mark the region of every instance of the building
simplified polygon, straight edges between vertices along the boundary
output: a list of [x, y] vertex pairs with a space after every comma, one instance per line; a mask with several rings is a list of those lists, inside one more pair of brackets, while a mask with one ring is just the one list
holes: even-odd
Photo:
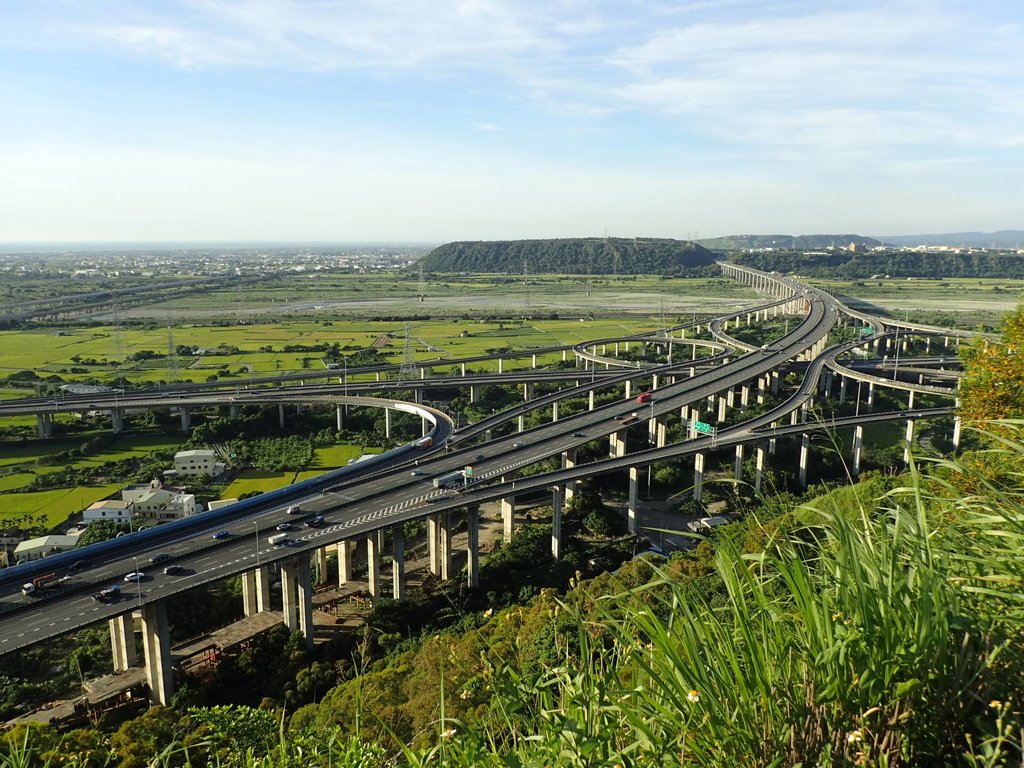
[[228, 506], [237, 502], [238, 498], [228, 498], [230, 499], [225, 499], [210, 501], [208, 504], [208, 511], [212, 511]]
[[184, 477], [197, 477], [204, 474], [214, 477], [222, 472], [225, 465], [216, 461], [216, 452], [211, 449], [196, 449], [177, 452], [174, 458], [174, 470], [177, 476]]
[[17, 545], [14, 552], [15, 562], [27, 562], [40, 559], [49, 555], [70, 550], [76, 548], [79, 535], [60, 535], [54, 534], [27, 540]]
[[130, 523], [133, 511], [131, 503], [121, 500], [112, 499], [95, 502], [83, 511], [83, 523], [87, 525], [97, 521], [111, 521], [118, 524]]
[[156, 524], [191, 516], [202, 510], [196, 503], [194, 494], [184, 493], [163, 487], [159, 480], [155, 479], [148, 484], [130, 485], [121, 491], [122, 500], [131, 505], [133, 515], [139, 519]]

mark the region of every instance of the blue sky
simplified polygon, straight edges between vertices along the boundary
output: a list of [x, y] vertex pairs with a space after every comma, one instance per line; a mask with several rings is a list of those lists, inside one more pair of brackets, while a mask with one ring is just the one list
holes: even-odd
[[845, 232], [891, 234], [1024, 228], [1024, 4], [1018, 0], [793, 0], [695, 0], [691, 2], [535, 0], [0, 0], [0, 241], [146, 240], [409, 241], [608, 235], [682, 237], [753, 233]]

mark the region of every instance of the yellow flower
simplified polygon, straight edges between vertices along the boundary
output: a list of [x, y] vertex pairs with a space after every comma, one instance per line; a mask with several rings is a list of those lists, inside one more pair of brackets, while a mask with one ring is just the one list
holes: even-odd
[[468, 690], [464, 690], [460, 695], [461, 700], [465, 700], [469, 698], [471, 694]]
[[1002, 708], [1003, 702], [997, 700], [993, 700], [989, 703], [990, 708], [997, 709]]
[[493, 610], [494, 609], [490, 608], [485, 611], [484, 610], [483, 616], [486, 618], [490, 618], [493, 614]]
[[687, 695], [687, 698], [690, 703], [698, 703], [700, 700], [700, 696], [697, 690], [691, 689]]
[[850, 744], [855, 744], [860, 743], [863, 739], [863, 734], [860, 729], [856, 729], [847, 734], [847, 742]]
[[441, 737], [446, 740], [450, 740], [457, 734], [457, 730], [453, 727], [451, 727], [441, 732]]

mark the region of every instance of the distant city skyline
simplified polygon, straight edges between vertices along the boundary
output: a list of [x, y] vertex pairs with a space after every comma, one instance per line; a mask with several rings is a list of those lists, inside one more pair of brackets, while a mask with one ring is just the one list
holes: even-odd
[[0, 5], [0, 242], [430, 242], [586, 236], [703, 238], [748, 233], [848, 233], [882, 235], [1023, 229], [1024, 140], [1024, 7], [1016, 0], [927, 0], [615, 2], [608, 0], [350, 0], [344, 3], [290, 0], [35, 1]]

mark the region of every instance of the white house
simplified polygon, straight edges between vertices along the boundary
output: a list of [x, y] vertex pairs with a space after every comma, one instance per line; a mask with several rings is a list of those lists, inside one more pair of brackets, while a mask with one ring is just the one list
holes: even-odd
[[158, 488], [145, 493], [134, 500], [132, 506], [134, 514], [151, 522], [156, 523], [166, 522], [190, 516], [196, 513], [196, 503], [194, 494], [186, 494], [162, 488]]
[[91, 504], [83, 513], [83, 523], [87, 525], [93, 522], [104, 520], [108, 520], [118, 524], [130, 522], [132, 514], [132, 503], [121, 500], [103, 500]]
[[14, 552], [14, 562], [26, 562], [40, 559], [49, 555], [70, 550], [75, 548], [79, 537], [75, 535], [60, 535], [54, 534], [27, 540], [17, 545]]
[[224, 464], [216, 462], [216, 452], [211, 449], [193, 449], [176, 453], [174, 459], [174, 469], [178, 476], [194, 477], [204, 474], [216, 476], [223, 470]]

